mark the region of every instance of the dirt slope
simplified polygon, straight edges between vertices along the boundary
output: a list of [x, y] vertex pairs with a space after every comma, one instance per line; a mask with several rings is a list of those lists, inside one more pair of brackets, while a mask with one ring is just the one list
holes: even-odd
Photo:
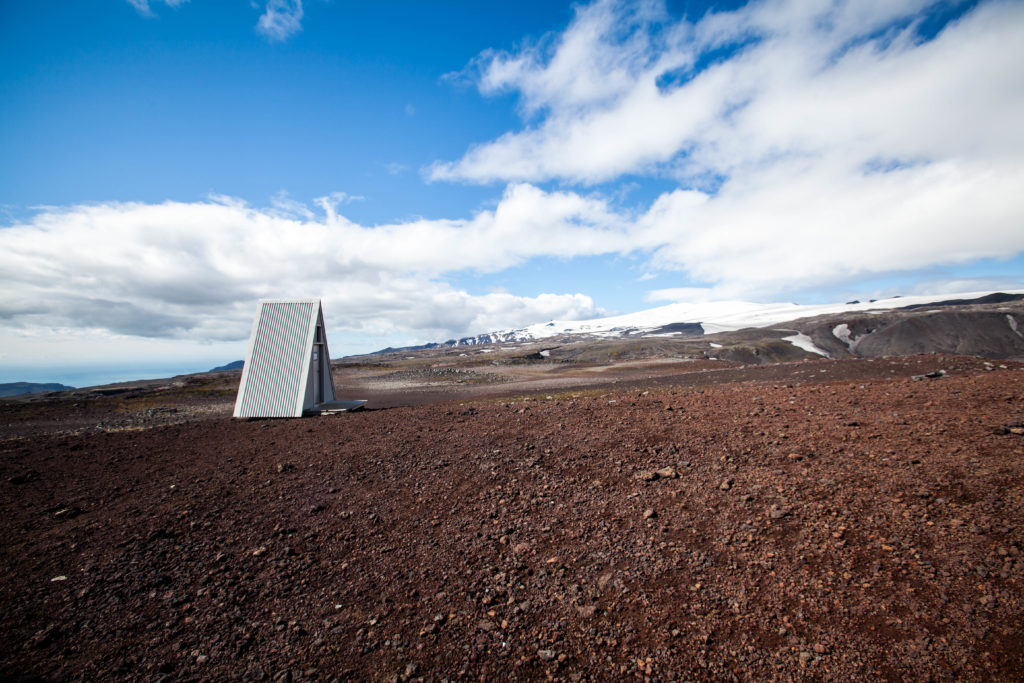
[[[241, 421], [215, 417], [148, 429], [60, 435], [5, 434], [0, 446], [0, 558], [0, 675], [60, 680], [439, 680], [806, 679], [896, 679], [1020, 680], [1024, 673], [1024, 428], [1024, 369], [965, 359], [922, 357], [879, 361], [818, 361], [719, 384], [657, 384], [612, 391], [566, 392], [548, 399], [452, 402], [303, 420]], [[911, 379], [941, 367], [949, 373], [938, 379]]]

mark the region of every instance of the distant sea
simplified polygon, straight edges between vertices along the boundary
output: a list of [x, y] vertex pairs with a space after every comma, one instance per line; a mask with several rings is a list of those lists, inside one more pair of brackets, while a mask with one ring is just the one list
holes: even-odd
[[226, 363], [205, 361], [200, 364], [146, 365], [35, 367], [0, 365], [0, 383], [17, 382], [58, 383], [79, 388], [146, 379], [168, 378], [173, 376], [207, 371], [216, 366]]

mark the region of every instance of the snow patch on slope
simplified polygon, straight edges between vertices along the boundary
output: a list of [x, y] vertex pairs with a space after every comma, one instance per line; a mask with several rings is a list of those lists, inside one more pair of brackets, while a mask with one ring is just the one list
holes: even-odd
[[1012, 331], [1020, 337], [1024, 338], [1024, 334], [1021, 333], [1019, 329], [1018, 323], [1014, 316], [1010, 314], [1007, 314], [1006, 317], [1009, 325]]
[[849, 328], [845, 322], [834, 327], [832, 331], [833, 335], [847, 346], [850, 347], [854, 341], [851, 336]]
[[853, 351], [856, 347], [859, 341], [865, 337], [857, 337], [852, 334], [847, 323], [843, 323], [834, 327], [832, 331], [833, 335], [845, 344], [850, 351]]
[[809, 352], [817, 354], [826, 357], [830, 356], [827, 352], [819, 348], [814, 344], [812, 339], [808, 335], [801, 333], [781, 338], [785, 341], [789, 342], [795, 346]]

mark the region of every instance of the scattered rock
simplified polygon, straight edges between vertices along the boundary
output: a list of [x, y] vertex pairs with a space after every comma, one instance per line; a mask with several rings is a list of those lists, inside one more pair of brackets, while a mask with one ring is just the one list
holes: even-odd
[[657, 517], [656, 511], [652, 508], [646, 508], [643, 513], [643, 519], [652, 519]]
[[725, 479], [719, 484], [719, 490], [726, 491], [730, 490], [733, 484], [733, 479]]
[[60, 630], [58, 626], [54, 624], [50, 624], [45, 628], [38, 631], [34, 634], [31, 640], [31, 645], [35, 647], [43, 647], [53, 642], [60, 634]]
[[25, 473], [9, 477], [7, 481], [13, 485], [22, 485], [38, 479], [38, 473], [34, 472], [27, 472]]
[[549, 662], [553, 660], [557, 657], [557, 653], [551, 649], [541, 649], [537, 651], [538, 657], [543, 661]]
[[245, 679], [248, 680], [259, 682], [266, 680], [267, 676], [263, 669], [257, 664], [253, 664], [245, 671]]
[[917, 381], [927, 379], [935, 379], [943, 377], [947, 374], [947, 370], [942, 369], [930, 372], [919, 375], [913, 375], [911, 380]]

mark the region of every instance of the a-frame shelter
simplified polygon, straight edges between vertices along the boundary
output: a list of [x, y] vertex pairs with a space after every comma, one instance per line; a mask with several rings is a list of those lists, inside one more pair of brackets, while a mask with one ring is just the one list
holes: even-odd
[[317, 412], [337, 401], [331, 372], [330, 359], [320, 299], [260, 299], [258, 312], [253, 325], [234, 411], [234, 417], [300, 417], [307, 412]]

